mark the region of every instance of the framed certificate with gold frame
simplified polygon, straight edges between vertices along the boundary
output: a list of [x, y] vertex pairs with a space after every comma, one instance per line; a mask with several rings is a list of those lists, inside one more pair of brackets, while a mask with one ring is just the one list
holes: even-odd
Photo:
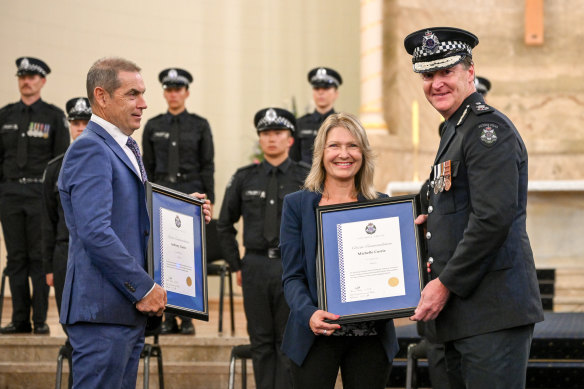
[[153, 279], [167, 291], [167, 299], [166, 312], [172, 313], [205, 321], [209, 321], [207, 282], [205, 224], [203, 209], [204, 201], [165, 187], [147, 182], [146, 187], [148, 208], [151, 226], [151, 231], [148, 249], [148, 270]]
[[346, 323], [387, 318], [407, 317], [412, 315], [419, 301], [424, 282], [422, 258], [424, 250], [422, 228], [413, 222], [420, 212], [419, 196], [409, 195], [375, 200], [367, 202], [358, 202], [317, 207], [318, 252], [317, 257], [317, 275], [319, 298], [319, 308], [341, 316], [336, 323]]

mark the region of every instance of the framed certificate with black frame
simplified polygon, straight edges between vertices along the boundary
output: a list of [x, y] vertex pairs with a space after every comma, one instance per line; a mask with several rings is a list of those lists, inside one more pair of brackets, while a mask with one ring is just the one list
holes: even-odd
[[317, 207], [318, 248], [317, 259], [317, 275], [319, 298], [319, 308], [341, 316], [335, 323], [347, 323], [388, 318], [408, 317], [412, 315], [419, 301], [424, 282], [422, 258], [424, 244], [421, 227], [413, 223], [420, 211], [419, 195], [408, 195], [362, 202], [357, 202]]
[[167, 291], [167, 300], [166, 311], [172, 313], [205, 321], [209, 321], [208, 302], [205, 233], [205, 223], [203, 209], [204, 201], [165, 187], [147, 182], [146, 186], [147, 194], [147, 202], [151, 226], [151, 231], [148, 250], [148, 270], [153, 279]]

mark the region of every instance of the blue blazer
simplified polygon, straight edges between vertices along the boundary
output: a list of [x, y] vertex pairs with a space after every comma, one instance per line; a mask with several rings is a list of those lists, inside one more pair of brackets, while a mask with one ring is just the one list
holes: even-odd
[[[318, 300], [316, 276], [317, 231], [316, 226], [316, 208], [321, 199], [322, 195], [314, 192], [303, 190], [287, 195], [284, 200], [281, 221], [280, 243], [283, 265], [283, 285], [285, 297], [290, 309], [290, 313], [282, 344], [282, 349], [287, 356], [298, 365], [302, 364], [310, 349], [316, 337], [310, 328], [309, 321], [312, 315], [318, 308]], [[399, 348], [397, 341], [393, 320], [385, 320], [386, 324], [379, 335], [389, 361], [392, 361]], [[364, 197], [359, 197], [359, 201], [365, 201]]]
[[66, 324], [85, 322], [130, 325], [145, 325], [146, 317], [135, 308], [135, 304], [153, 287], [154, 282], [146, 271], [146, 253], [150, 225], [146, 206], [145, 187], [128, 157], [116, 141], [100, 126], [90, 121], [85, 131], [69, 148], [65, 156], [58, 185], [67, 224], [70, 234], [69, 257], [61, 307], [60, 322]]

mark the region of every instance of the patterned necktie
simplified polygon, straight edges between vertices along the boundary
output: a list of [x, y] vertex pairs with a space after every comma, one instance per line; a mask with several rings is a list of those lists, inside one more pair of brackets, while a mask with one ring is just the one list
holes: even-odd
[[275, 247], [275, 243], [277, 246], [277, 241], [279, 237], [278, 208], [278, 191], [277, 172], [277, 168], [273, 166], [267, 188], [266, 195], [265, 215], [263, 235], [271, 247]]
[[140, 170], [141, 178], [143, 183], [148, 180], [147, 179], [146, 173], [145, 171], [140, 152], [137, 142], [132, 138], [128, 137], [126, 144], [130, 149], [133, 153], [136, 158]]

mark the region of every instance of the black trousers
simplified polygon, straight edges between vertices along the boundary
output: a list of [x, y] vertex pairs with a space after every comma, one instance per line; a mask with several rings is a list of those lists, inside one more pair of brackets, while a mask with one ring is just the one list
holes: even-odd
[[[26, 184], [10, 183], [3, 183], [0, 201], [0, 214], [7, 252], [7, 272], [12, 298], [13, 307], [12, 322], [16, 324], [23, 324], [30, 323], [30, 316], [31, 306], [33, 311], [32, 320], [37, 325], [47, 322], [48, 296], [49, 289], [43, 272], [41, 248], [41, 215], [42, 185], [35, 183]], [[32, 298], [29, 284], [29, 276], [32, 282]]]
[[386, 353], [378, 336], [318, 336], [301, 367], [291, 362], [293, 375], [294, 389], [333, 389], [340, 369], [344, 389], [383, 389], [387, 383], [391, 369], [391, 364], [388, 360]]
[[242, 284], [245, 310], [252, 351], [252, 357], [256, 387], [260, 389], [286, 389], [292, 386], [289, 360], [280, 349], [285, 327], [289, 314], [289, 308], [285, 300], [282, 287], [282, 264], [281, 259], [270, 259], [264, 256], [249, 254], [244, 257], [242, 265]]
[[470, 337], [445, 343], [445, 358], [451, 389], [524, 389], [526, 384], [526, 372], [534, 326], [533, 324]]

